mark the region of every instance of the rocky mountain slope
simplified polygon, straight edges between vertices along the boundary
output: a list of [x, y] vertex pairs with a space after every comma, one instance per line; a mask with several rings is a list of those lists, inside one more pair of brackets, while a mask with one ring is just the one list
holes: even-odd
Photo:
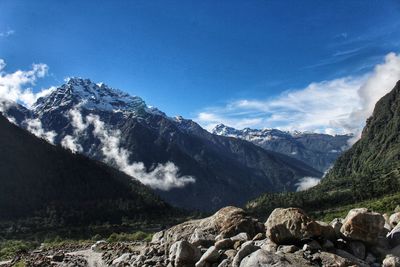
[[324, 134], [281, 131], [277, 129], [261, 129], [263, 130], [246, 128], [242, 130], [238, 130], [234, 128], [219, 124], [211, 132], [218, 135], [243, 139], [253, 143], [267, 150], [269, 150], [284, 154], [302, 161], [312, 167], [322, 172], [324, 172], [333, 165], [334, 161], [349, 147], [348, 142], [352, 135], [335, 135], [335, 136]]
[[257, 213], [269, 214], [275, 206], [299, 206], [311, 211], [328, 209], [345, 204], [357, 202], [399, 192], [400, 188], [400, 110], [400, 83], [399, 81], [392, 91], [386, 95], [377, 102], [372, 116], [368, 119], [360, 140], [355, 143], [352, 147], [339, 157], [335, 164], [320, 184], [304, 192], [282, 194], [278, 195], [274, 194], [266, 194], [249, 203], [248, 207]]
[[[39, 99], [29, 115], [39, 120], [43, 131], [54, 133], [52, 141], [95, 159], [100, 160], [131, 174], [145, 184], [155, 189], [157, 193], [170, 203], [177, 206], [193, 209], [214, 210], [229, 204], [240, 205], [266, 191], [295, 190], [300, 179], [306, 176], [320, 177], [320, 172], [295, 159], [279, 153], [267, 151], [246, 141], [210, 134], [194, 122], [180, 118], [171, 118], [155, 108], [149, 108], [141, 98], [131, 96], [102, 84], [96, 84], [87, 79], [74, 78], [53, 91], [50, 95]], [[26, 128], [26, 122], [20, 125]]]
[[[11, 123], [0, 114], [0, 218], [2, 222], [10, 220], [15, 222], [19, 219], [33, 218], [30, 222], [36, 229], [66, 226], [87, 225], [94, 223], [121, 223], [122, 217], [140, 221], [159, 218], [173, 210], [157, 197], [146, 187], [129, 176], [102, 163], [91, 160], [81, 155], [76, 155], [60, 147], [53, 146]], [[11, 231], [2, 229], [1, 235]]]

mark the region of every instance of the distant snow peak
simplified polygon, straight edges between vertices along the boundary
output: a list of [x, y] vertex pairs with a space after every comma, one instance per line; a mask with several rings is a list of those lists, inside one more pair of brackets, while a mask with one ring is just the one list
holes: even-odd
[[109, 87], [103, 83], [94, 84], [91, 80], [87, 79], [73, 77], [68, 79], [66, 83], [52, 91], [51, 93], [44, 97], [38, 99], [34, 106], [35, 111], [40, 114], [59, 108], [71, 108], [78, 105], [83, 109], [99, 111], [124, 112], [139, 112], [143, 110], [151, 112], [156, 112], [156, 109], [147, 107], [144, 101], [139, 97], [130, 95], [120, 90]]

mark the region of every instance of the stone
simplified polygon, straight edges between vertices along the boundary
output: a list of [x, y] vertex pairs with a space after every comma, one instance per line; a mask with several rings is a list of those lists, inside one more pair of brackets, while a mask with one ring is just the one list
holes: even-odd
[[348, 266], [357, 266], [357, 263], [345, 257], [340, 256], [336, 254], [328, 252], [319, 252], [315, 254], [311, 258], [313, 262], [318, 262], [320, 267], [321, 266]]
[[321, 230], [321, 236], [323, 239], [332, 240], [332, 241], [336, 240], [336, 233], [332, 225], [326, 223], [321, 221], [316, 221], [316, 222]]
[[218, 249], [224, 249], [224, 250], [232, 248], [234, 243], [232, 239], [228, 238], [220, 240], [215, 243], [215, 247]]
[[303, 250], [304, 251], [309, 251], [313, 253], [317, 251], [322, 249], [322, 248], [318, 242], [314, 240], [313, 240], [309, 242], [305, 244], [304, 243]]
[[237, 250], [232, 249], [228, 249], [230, 250], [227, 250], [223, 253], [230, 262], [232, 262], [237, 253]]
[[296, 208], [286, 208], [288, 209], [276, 208], [271, 214], [265, 224], [267, 231], [266, 233], [267, 237], [277, 244], [289, 244], [296, 243], [304, 239], [308, 239], [313, 237], [317, 237], [321, 235], [321, 228], [316, 222], [306, 215], [304, 211], [300, 209]]
[[230, 261], [227, 259], [225, 259], [222, 261], [221, 262], [217, 267], [229, 267], [230, 265]]
[[131, 254], [129, 253], [124, 253], [119, 257], [114, 260], [113, 259], [112, 265], [116, 267], [120, 267], [129, 266], [129, 261], [131, 257]]
[[189, 242], [195, 246], [198, 246], [209, 247], [213, 245], [215, 241], [215, 237], [214, 235], [203, 231], [202, 229], [196, 228], [191, 236], [190, 235]]
[[337, 249], [335, 254], [336, 254], [341, 257], [345, 258], [358, 266], [363, 267], [368, 267], [369, 265], [364, 261], [358, 258], [353, 255], [352, 254], [340, 249]]
[[355, 256], [360, 259], [365, 259], [366, 253], [366, 249], [365, 244], [359, 241], [350, 241], [348, 244], [349, 248], [349, 251]]
[[239, 266], [242, 267], [266, 267], [270, 266], [279, 267], [284, 267], [303, 266], [301, 267], [316, 266], [308, 262], [307, 260], [303, 259], [302, 255], [298, 254], [287, 254], [281, 255], [271, 252], [260, 249], [245, 257], [241, 262]]
[[235, 242], [236, 241], [248, 241], [249, 239], [249, 237], [247, 233], [243, 232], [241, 233], [240, 233], [230, 238], [231, 240]]
[[221, 239], [231, 237], [243, 232], [247, 233], [251, 237], [255, 236], [258, 233], [264, 231], [264, 227], [255, 219], [247, 215], [244, 210], [236, 207], [229, 206], [221, 209], [211, 216], [203, 219], [189, 221], [176, 225], [165, 231], [163, 238], [167, 248], [177, 241], [184, 240], [189, 241], [196, 229], [203, 235], [207, 235], [207, 240], [210, 239], [215, 240], [219, 234]]
[[94, 245], [91, 246], [91, 250], [95, 252], [102, 252], [103, 248], [107, 245], [107, 242], [103, 240], [99, 240], [101, 241], [97, 241]]
[[241, 247], [235, 256], [232, 263], [232, 267], [239, 267], [241, 262], [243, 258], [257, 250], [261, 249], [260, 248], [254, 245], [253, 242], [254, 241], [248, 241], [244, 243], [243, 243]]
[[175, 243], [170, 247], [169, 254], [169, 258], [170, 262], [173, 262], [175, 267], [183, 267], [187, 265], [196, 263], [201, 257], [201, 253], [200, 249], [194, 246], [187, 241], [183, 240]]
[[335, 246], [333, 242], [329, 240], [325, 240], [322, 244], [322, 248], [325, 250], [330, 250], [334, 249]]
[[217, 248], [215, 246], [211, 246], [202, 256], [195, 266], [198, 267], [205, 267], [206, 265], [206, 263], [213, 263], [217, 262], [220, 256], [220, 255]]
[[341, 238], [343, 237], [340, 231], [341, 228], [343, 224], [343, 219], [341, 218], [336, 218], [332, 220], [330, 224], [334, 230], [335, 234], [336, 234], [336, 238]]
[[52, 260], [56, 262], [62, 262], [64, 260], [65, 256], [66, 255], [62, 252], [58, 252], [52, 256]]
[[400, 267], [400, 258], [396, 256], [391, 255], [387, 255], [385, 259], [383, 260], [382, 265], [384, 267]]
[[265, 239], [265, 233], [258, 233], [258, 234], [254, 236], [252, 240], [255, 241], [261, 240]]
[[400, 245], [400, 225], [397, 225], [397, 226], [393, 228], [391, 232], [386, 235], [388, 236], [386, 236], [389, 243], [392, 247], [394, 247], [398, 245]]
[[377, 258], [373, 255], [374, 254], [368, 253], [365, 259], [365, 260], [368, 264], [372, 264], [376, 262]]
[[293, 253], [299, 250], [299, 248], [297, 246], [293, 245], [280, 245], [277, 250], [284, 253]]
[[400, 221], [400, 212], [397, 212], [393, 214], [389, 217], [389, 222], [392, 227], [398, 226], [397, 225]]
[[152, 236], [151, 244], [152, 243], [162, 243], [165, 231], [160, 231], [156, 233]]
[[378, 213], [368, 211], [368, 209], [364, 208], [350, 210], [348, 214], [344, 220], [340, 231], [347, 239], [356, 240], [372, 244], [376, 243], [378, 237], [383, 230], [385, 221], [382, 215]]

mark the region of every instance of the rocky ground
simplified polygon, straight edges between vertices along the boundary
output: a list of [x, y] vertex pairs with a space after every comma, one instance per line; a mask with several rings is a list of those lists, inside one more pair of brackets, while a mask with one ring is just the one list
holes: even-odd
[[[246, 215], [242, 209], [227, 206], [208, 218], [189, 221], [175, 226], [167, 230], [155, 234], [151, 242], [108, 243], [104, 241], [99, 241], [90, 248], [70, 249], [65, 249], [57, 251], [33, 252], [24, 258], [28, 266], [98, 266], [175, 267], [228, 267], [307, 266], [400, 266], [400, 211], [390, 215], [375, 213], [363, 208], [351, 210], [345, 218], [334, 219], [330, 224], [313, 220], [303, 211], [297, 208], [279, 209], [274, 210], [266, 222], [262, 223], [255, 219]], [[7, 263], [2, 266], [12, 266], [12, 263]]]

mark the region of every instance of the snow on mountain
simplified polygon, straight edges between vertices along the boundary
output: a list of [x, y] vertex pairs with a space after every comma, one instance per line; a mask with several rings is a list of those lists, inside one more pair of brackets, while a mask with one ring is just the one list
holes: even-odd
[[241, 139], [251, 142], [265, 149], [285, 154], [294, 158], [298, 159], [315, 168], [323, 172], [329, 168], [340, 154], [348, 148], [347, 142], [353, 135], [339, 135], [333, 136], [331, 135], [305, 132], [295, 131], [291, 132], [278, 130], [279, 129], [253, 129], [247, 128], [240, 130], [222, 124], [218, 124], [212, 131], [213, 134]]
[[95, 84], [88, 79], [74, 78], [70, 78], [67, 83], [59, 87], [49, 95], [38, 99], [33, 108], [38, 115], [50, 112], [56, 109], [69, 108], [72, 106], [83, 108], [87, 110], [100, 111], [126, 112], [128, 113], [144, 111], [163, 114], [163, 113], [152, 107], [147, 107], [144, 101], [139, 97], [130, 95], [117, 89], [111, 88], [102, 83]]

